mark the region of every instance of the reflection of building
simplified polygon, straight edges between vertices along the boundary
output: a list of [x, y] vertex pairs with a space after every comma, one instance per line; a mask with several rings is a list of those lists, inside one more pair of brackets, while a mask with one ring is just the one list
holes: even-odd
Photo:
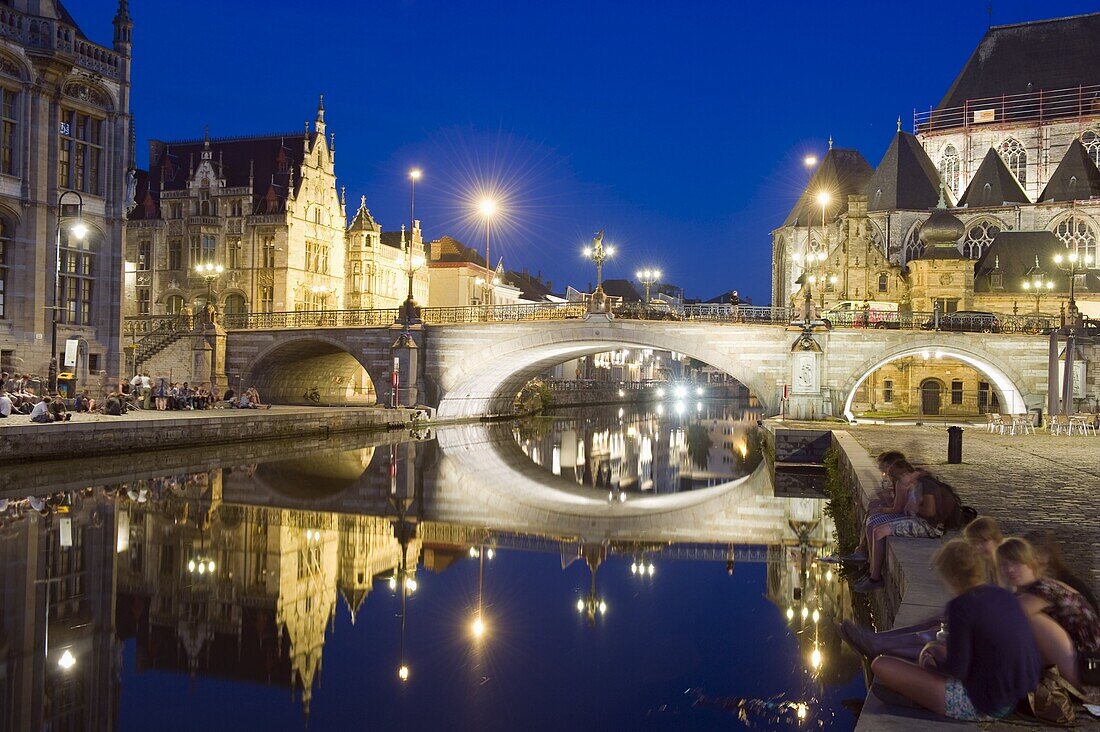
[[[72, 729], [114, 729], [117, 720], [116, 665], [114, 570], [116, 523], [113, 502], [102, 498], [76, 496], [73, 510], [42, 517], [35, 513], [3, 527], [0, 538], [0, 730]], [[67, 651], [74, 663], [66, 668], [62, 660]], [[64, 546], [66, 536], [71, 536], [71, 546]], [[62, 525], [71, 520], [71, 531]]]
[[[9, 0], [3, 3], [3, 31], [0, 47], [0, 334], [0, 370], [47, 374], [51, 357], [51, 327], [55, 312], [59, 323], [56, 358], [62, 372], [65, 339], [83, 338], [82, 369], [120, 374], [121, 225], [128, 203], [127, 172], [132, 165], [130, 99], [131, 38], [132, 23], [124, 0], [114, 20], [114, 46], [97, 45], [80, 28], [58, 0]], [[83, 200], [82, 218], [88, 232], [81, 238], [72, 233], [79, 198]], [[66, 194], [60, 223], [58, 205], [61, 194]], [[55, 292], [55, 274], [59, 271], [60, 289]]]
[[[176, 497], [162, 503], [128, 504], [128, 548], [119, 556], [119, 590], [126, 598], [124, 606], [135, 609], [125, 624], [138, 641], [140, 662], [144, 668], [167, 668], [239, 678], [282, 682], [300, 690], [306, 712], [321, 665], [325, 635], [335, 615], [338, 592], [345, 599], [353, 618], [376, 580], [393, 574], [402, 557], [392, 523], [384, 517], [350, 516], [284, 509], [225, 505], [220, 502], [221, 470], [169, 489]], [[420, 553], [420, 539], [409, 542], [409, 564], [414, 567]], [[196, 574], [192, 561], [214, 561], [214, 570]]]

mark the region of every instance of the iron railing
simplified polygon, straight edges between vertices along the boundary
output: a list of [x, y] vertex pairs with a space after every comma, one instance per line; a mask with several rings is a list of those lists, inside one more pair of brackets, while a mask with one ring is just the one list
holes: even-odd
[[914, 112], [914, 132], [918, 134], [948, 129], [994, 124], [1010, 124], [1030, 122], [1040, 123], [1051, 120], [1100, 115], [1100, 85], [1090, 85], [966, 100], [961, 106]]
[[[922, 311], [894, 312], [875, 310], [823, 312], [818, 322], [829, 328], [932, 330], [964, 332], [1045, 335], [1060, 327], [1060, 316], [1041, 314], [1000, 314], [975, 312], [941, 313]], [[627, 304], [611, 308], [612, 317], [625, 320], [682, 321], [788, 326], [801, 323], [801, 308], [719, 304], [649, 307]], [[337, 310], [234, 314], [222, 315], [221, 323], [228, 330], [259, 330], [360, 327], [386, 327], [402, 322], [403, 310], [396, 308]], [[431, 325], [556, 321], [583, 318], [588, 312], [586, 305], [572, 302], [505, 305], [423, 308], [420, 312], [422, 322]], [[189, 324], [180, 315], [131, 317], [126, 319], [124, 333], [140, 345], [150, 336], [191, 330], [197, 320]]]

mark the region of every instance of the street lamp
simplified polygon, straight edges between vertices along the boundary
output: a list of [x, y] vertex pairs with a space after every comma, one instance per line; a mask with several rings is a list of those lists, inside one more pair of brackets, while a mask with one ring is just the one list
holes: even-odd
[[[82, 217], [83, 209], [83, 200], [81, 194], [76, 191], [65, 191], [60, 194], [58, 201], [58, 215], [55, 240], [55, 274], [52, 310], [53, 314], [51, 328], [51, 353], [48, 369], [48, 388], [51, 393], [57, 393], [57, 378], [58, 372], [57, 351], [57, 339], [61, 305], [61, 234], [64, 221], [68, 218], [75, 219], [69, 228], [70, 235], [79, 241], [83, 241], [87, 235], [89, 230]], [[71, 195], [77, 198], [77, 211], [75, 216], [65, 216], [65, 198]]]
[[1066, 255], [1059, 254], [1054, 256], [1054, 261], [1061, 271], [1068, 273], [1070, 279], [1069, 298], [1069, 312], [1072, 323], [1076, 326], [1078, 314], [1075, 298], [1075, 284], [1076, 276], [1089, 270], [1093, 263], [1093, 257], [1087, 254], [1081, 255], [1075, 250]]
[[585, 247], [582, 251], [583, 256], [592, 260], [596, 266], [597, 276], [597, 285], [590, 304], [590, 311], [596, 312], [605, 310], [605, 295], [602, 289], [602, 267], [605, 261], [613, 256], [615, 249], [613, 245], [604, 246], [603, 241], [604, 233], [602, 229], [594, 236], [592, 247]]
[[212, 306], [212, 284], [224, 271], [224, 266], [210, 262], [197, 264], [195, 270], [196, 274], [206, 280], [208, 291], [207, 304]]
[[410, 181], [410, 239], [411, 237], [411, 232], [415, 227], [415, 186], [422, 176], [422, 170], [418, 168], [412, 168], [409, 172], [408, 176]]
[[413, 297], [414, 274], [425, 265], [426, 261], [423, 255], [412, 253], [412, 236], [411, 231], [407, 243], [402, 230], [402, 252], [399, 258], [399, 264], [406, 272], [408, 281], [407, 298], [403, 305], [404, 315], [404, 322], [407, 330], [411, 324], [420, 322], [418, 310]]
[[1035, 264], [1025, 274], [1026, 278], [1022, 284], [1024, 290], [1033, 294], [1035, 298], [1035, 313], [1037, 317], [1040, 313], [1040, 302], [1045, 291], [1053, 290], [1054, 282], [1046, 278], [1046, 274], [1040, 267], [1038, 256], [1036, 254], [1035, 259]]
[[484, 293], [484, 303], [487, 307], [492, 305], [493, 286], [495, 282], [495, 268], [491, 265], [490, 252], [490, 241], [491, 221], [497, 210], [497, 205], [494, 199], [486, 197], [479, 202], [479, 211], [485, 220], [485, 264], [487, 275], [483, 283]]
[[648, 306], [650, 299], [650, 289], [651, 285], [658, 281], [662, 274], [658, 269], [645, 269], [635, 273], [638, 280], [643, 283], [645, 290], [645, 305]]

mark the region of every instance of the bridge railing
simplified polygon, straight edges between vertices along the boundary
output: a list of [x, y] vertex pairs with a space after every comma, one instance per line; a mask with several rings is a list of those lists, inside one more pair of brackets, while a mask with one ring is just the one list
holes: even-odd
[[262, 330], [310, 328], [359, 327], [382, 327], [391, 325], [398, 319], [399, 308], [383, 309], [331, 310], [236, 314], [223, 316], [223, 326], [228, 330]]
[[541, 303], [513, 304], [508, 305], [445, 307], [427, 307], [421, 309], [421, 319], [426, 323], [435, 325], [492, 322], [514, 322], [547, 321], [581, 318], [587, 312], [584, 304], [571, 302], [559, 303]]
[[798, 310], [787, 307], [779, 307], [705, 303], [685, 305], [678, 311], [673, 311], [674, 315], [678, 314], [684, 319], [689, 320], [713, 322], [736, 322], [787, 325], [798, 317]]

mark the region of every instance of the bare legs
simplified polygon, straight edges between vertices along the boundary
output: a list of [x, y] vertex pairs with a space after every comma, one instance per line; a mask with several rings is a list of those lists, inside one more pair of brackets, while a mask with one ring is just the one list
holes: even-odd
[[1041, 656], [1045, 665], [1055, 665], [1063, 677], [1075, 686], [1081, 686], [1075, 646], [1068, 634], [1055, 620], [1043, 613], [1037, 613], [1027, 616]]
[[923, 707], [942, 716], [945, 716], [945, 702], [947, 677], [933, 671], [927, 670], [907, 661], [886, 656], [880, 656], [872, 662], [871, 669], [876, 681], [916, 702]]
[[873, 581], [880, 581], [882, 577], [882, 567], [884, 563], [886, 538], [892, 535], [892, 527], [888, 525], [882, 525], [868, 530], [869, 564], [870, 562], [869, 575]]

